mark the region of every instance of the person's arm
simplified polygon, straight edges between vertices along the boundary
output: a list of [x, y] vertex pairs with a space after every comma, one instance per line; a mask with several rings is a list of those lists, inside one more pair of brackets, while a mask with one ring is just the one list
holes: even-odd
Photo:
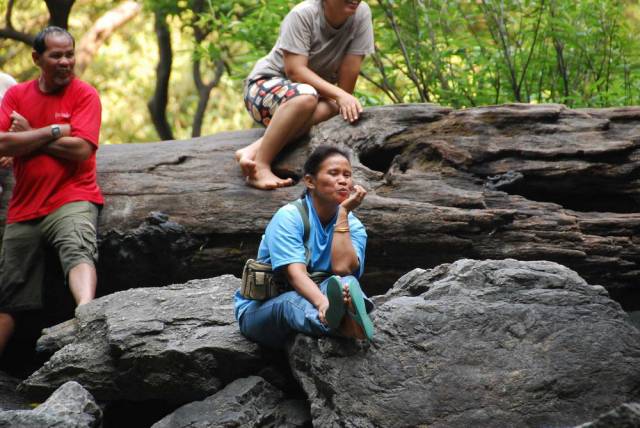
[[334, 228], [331, 252], [331, 264], [333, 273], [342, 276], [349, 275], [359, 268], [359, 261], [358, 256], [354, 248], [349, 229], [348, 214], [362, 203], [367, 192], [362, 186], [356, 185], [353, 192], [348, 199], [341, 203]]
[[291, 263], [285, 267], [286, 276], [288, 281], [296, 291], [317, 308], [319, 314], [319, 318], [322, 323], [326, 325], [326, 320], [325, 315], [329, 305], [327, 297], [323, 294], [318, 286], [308, 275], [306, 265], [303, 263]]
[[64, 159], [76, 161], [82, 161], [88, 159], [95, 149], [95, 146], [82, 138], [67, 136], [59, 138], [44, 145], [41, 150], [43, 152], [52, 156]]
[[314, 87], [321, 96], [335, 100], [344, 119], [353, 122], [357, 120], [359, 115], [362, 111], [362, 107], [357, 99], [350, 93], [341, 87], [332, 84], [320, 77], [308, 67], [308, 57], [300, 54], [296, 54], [283, 50], [285, 69], [286, 76], [293, 81], [301, 83], [306, 83]]
[[[54, 139], [52, 132], [53, 125], [36, 129], [32, 129], [28, 131], [16, 132], [0, 132], [0, 156], [21, 156], [26, 155], [41, 148]], [[66, 137], [70, 135], [71, 129], [70, 125], [66, 124], [60, 124], [61, 135]]]
[[[90, 142], [78, 137], [72, 137], [63, 133], [63, 136], [49, 141], [39, 148], [41, 151], [52, 156], [64, 159], [79, 161], [85, 160], [91, 155], [94, 150], [94, 146]], [[9, 132], [20, 132], [31, 131], [32, 129], [27, 119], [15, 111], [10, 115], [12, 122]]]

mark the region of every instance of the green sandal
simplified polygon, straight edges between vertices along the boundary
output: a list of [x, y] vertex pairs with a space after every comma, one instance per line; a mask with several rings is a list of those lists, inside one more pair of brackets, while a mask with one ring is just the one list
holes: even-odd
[[341, 282], [339, 277], [334, 275], [327, 280], [327, 296], [329, 303], [329, 307], [325, 314], [328, 326], [332, 329], [337, 329], [340, 325], [345, 312], [345, 308]]
[[362, 328], [364, 333], [368, 340], [373, 340], [374, 329], [373, 324], [366, 310], [364, 295], [357, 280], [349, 280], [348, 282], [349, 292], [355, 312], [347, 311], [347, 312], [356, 322]]

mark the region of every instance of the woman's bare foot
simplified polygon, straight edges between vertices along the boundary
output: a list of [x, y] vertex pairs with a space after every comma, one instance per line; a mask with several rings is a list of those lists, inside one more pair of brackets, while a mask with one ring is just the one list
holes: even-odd
[[269, 166], [258, 166], [256, 163], [255, 173], [251, 176], [247, 176], [246, 180], [247, 184], [258, 189], [265, 190], [272, 190], [277, 188], [290, 186], [293, 185], [293, 179], [289, 178], [283, 179], [275, 175], [271, 170]]
[[348, 284], [343, 284], [343, 292], [344, 302], [347, 309], [340, 325], [339, 330], [340, 333], [345, 336], [357, 339], [365, 339], [366, 337], [365, 333], [363, 329], [349, 314], [355, 312], [351, 298], [349, 293]]

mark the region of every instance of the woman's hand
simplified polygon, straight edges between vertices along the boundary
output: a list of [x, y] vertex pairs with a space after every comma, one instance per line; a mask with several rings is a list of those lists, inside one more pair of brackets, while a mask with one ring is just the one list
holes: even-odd
[[359, 185], [355, 185], [351, 194], [347, 199], [339, 205], [344, 208], [347, 213], [355, 209], [360, 206], [366, 195], [367, 191], [363, 187]]
[[329, 306], [329, 302], [327, 297], [323, 294], [322, 297], [317, 304], [315, 304], [316, 307], [318, 311], [319, 320], [320, 320], [322, 324], [326, 325], [327, 324], [326, 317], [326, 311], [328, 310]]
[[359, 114], [362, 113], [363, 109], [360, 103], [357, 98], [345, 91], [344, 93], [336, 99], [336, 101], [339, 107], [339, 111], [345, 121], [354, 122], [359, 119]]

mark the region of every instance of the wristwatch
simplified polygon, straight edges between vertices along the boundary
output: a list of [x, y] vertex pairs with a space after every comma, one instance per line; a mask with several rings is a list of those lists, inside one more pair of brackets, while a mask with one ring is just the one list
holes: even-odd
[[51, 134], [54, 138], [58, 138], [63, 134], [59, 125], [51, 125]]

